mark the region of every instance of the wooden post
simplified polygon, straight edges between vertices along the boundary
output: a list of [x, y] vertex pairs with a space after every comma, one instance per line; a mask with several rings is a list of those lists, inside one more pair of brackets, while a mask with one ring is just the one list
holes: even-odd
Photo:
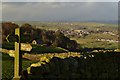
[[13, 80], [20, 80], [21, 78], [21, 74], [20, 73], [22, 70], [22, 54], [20, 52], [20, 28], [16, 28], [15, 31], [15, 35], [19, 36], [18, 37], [17, 41], [18, 40], [19, 41], [15, 42], [15, 51], [14, 64], [14, 75]]

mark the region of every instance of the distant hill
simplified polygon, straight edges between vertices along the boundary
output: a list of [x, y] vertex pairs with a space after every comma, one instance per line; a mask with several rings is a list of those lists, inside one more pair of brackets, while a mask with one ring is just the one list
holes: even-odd
[[94, 21], [86, 21], [89, 22], [95, 22], [99, 23], [112, 24], [118, 24], [118, 20], [114, 20], [106, 21], [96, 21], [92, 20]]

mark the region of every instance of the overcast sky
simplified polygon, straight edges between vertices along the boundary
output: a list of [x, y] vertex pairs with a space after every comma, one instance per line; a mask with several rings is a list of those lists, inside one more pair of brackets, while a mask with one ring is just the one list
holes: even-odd
[[[102, 21], [117, 20], [118, 16], [118, 2], [95, 2], [95, 0], [85, 0], [88, 1], [93, 1], [91, 2], [3, 2], [2, 7], [2, 20], [9, 21], [89, 21], [91, 20]], [[116, 0], [108, 0], [111, 1], [118, 1]], [[27, 0], [25, 1], [29, 1], [31, 0]], [[55, 0], [51, 0], [49, 1], [53, 1]], [[9, 0], [4, 0], [7, 1]], [[44, 1], [46, 0], [42, 0]], [[67, 0], [69, 1], [71, 0]]]
[[2, 0], [2, 2], [118, 2], [120, 0]]

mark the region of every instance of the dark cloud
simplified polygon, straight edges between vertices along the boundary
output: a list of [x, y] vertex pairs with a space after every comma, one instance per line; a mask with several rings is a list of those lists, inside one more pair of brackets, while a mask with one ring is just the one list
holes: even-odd
[[82, 21], [95, 20], [99, 21], [104, 20], [116, 20], [118, 16], [118, 3], [116, 2], [4, 2], [3, 5], [3, 20], [21, 21], [53, 21]]

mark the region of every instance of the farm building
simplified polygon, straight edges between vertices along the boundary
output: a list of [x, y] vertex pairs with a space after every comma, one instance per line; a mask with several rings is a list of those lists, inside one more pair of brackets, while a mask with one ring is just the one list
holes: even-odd
[[33, 39], [32, 44], [42, 44], [42, 41], [38, 40], [34, 40]]

